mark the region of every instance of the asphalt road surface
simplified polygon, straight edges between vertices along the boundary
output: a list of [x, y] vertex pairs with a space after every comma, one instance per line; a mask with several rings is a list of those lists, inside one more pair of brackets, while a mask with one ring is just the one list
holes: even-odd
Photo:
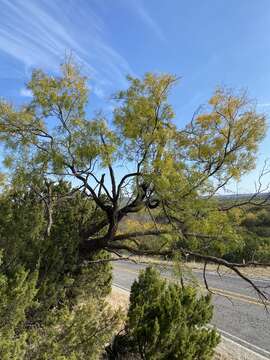
[[[236, 276], [224, 275], [220, 278], [219, 275], [213, 272], [208, 272], [207, 275], [208, 284], [212, 290], [220, 295], [213, 295], [214, 313], [212, 324], [217, 327], [222, 335], [266, 357], [270, 359], [270, 305], [268, 314], [262, 303], [258, 299], [254, 290], [244, 281]], [[114, 264], [114, 277], [113, 284], [124, 289], [129, 290], [133, 282], [137, 277], [140, 269], [144, 268], [146, 265], [120, 261]], [[190, 275], [186, 275], [191, 280], [197, 281], [203, 285], [203, 277], [202, 272], [197, 271]], [[261, 287], [270, 287], [270, 279], [260, 279], [256, 278], [255, 283]], [[159, 268], [164, 277], [169, 278], [173, 277], [171, 270], [163, 268]]]

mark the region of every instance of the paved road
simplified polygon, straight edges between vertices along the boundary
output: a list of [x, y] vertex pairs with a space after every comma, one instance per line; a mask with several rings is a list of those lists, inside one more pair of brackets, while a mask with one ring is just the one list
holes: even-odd
[[[207, 276], [209, 286], [219, 292], [227, 296], [213, 295], [214, 313], [212, 323], [220, 330], [221, 334], [262, 355], [270, 359], [270, 312], [268, 315], [263, 305], [258, 302], [255, 293], [246, 282], [236, 276], [223, 275], [221, 279], [216, 273], [208, 273]], [[144, 268], [145, 265], [128, 262], [118, 262], [114, 264], [114, 284], [126, 289], [130, 289], [132, 283], [137, 276], [140, 269]], [[263, 287], [270, 286], [270, 280], [262, 279], [256, 279], [256, 284]], [[194, 274], [197, 281], [203, 282], [202, 272], [196, 271]], [[163, 276], [168, 277], [172, 276], [171, 271], [163, 268], [161, 271]]]

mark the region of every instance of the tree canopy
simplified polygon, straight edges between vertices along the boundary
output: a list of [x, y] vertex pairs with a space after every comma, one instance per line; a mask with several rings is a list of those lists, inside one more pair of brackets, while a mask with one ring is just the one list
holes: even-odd
[[[107, 119], [101, 112], [89, 119], [86, 110], [88, 103], [88, 82], [74, 63], [64, 63], [61, 68], [61, 75], [51, 76], [40, 70], [35, 70], [27, 86], [34, 96], [29, 102], [18, 108], [2, 99], [0, 103], [0, 139], [5, 149], [6, 180], [18, 187], [25, 183], [38, 193], [47, 219], [47, 233], [49, 234], [54, 220], [53, 213], [60, 200], [53, 195], [49, 187], [40, 187], [40, 179], [48, 183], [71, 180], [74, 187], [62, 195], [68, 197], [81, 191], [99, 216], [90, 216], [81, 223], [78, 233], [79, 261], [89, 260], [94, 252], [102, 250], [120, 255], [118, 251], [125, 250], [135, 254], [150, 254], [171, 255], [178, 251], [183, 255], [191, 254], [201, 260], [229, 266], [240, 275], [238, 267], [243, 265], [223, 260], [224, 247], [234, 248], [240, 240], [237, 230], [240, 221], [237, 212], [221, 209], [214, 195], [232, 179], [237, 179], [255, 167], [257, 149], [266, 132], [266, 117], [257, 112], [253, 102], [249, 100], [245, 92], [237, 92], [223, 88], [217, 89], [207, 104], [196, 111], [191, 121], [180, 127], [169, 100], [169, 95], [179, 80], [170, 74], [147, 74], [141, 79], [128, 76], [128, 88], [114, 95], [115, 107], [111, 118]], [[136, 227], [125, 232], [122, 224], [129, 214], [146, 212], [153, 222], [144, 228]]]

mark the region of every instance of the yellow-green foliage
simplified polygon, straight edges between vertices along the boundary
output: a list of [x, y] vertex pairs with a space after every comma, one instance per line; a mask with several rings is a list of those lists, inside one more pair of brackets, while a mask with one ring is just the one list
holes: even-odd
[[169, 93], [177, 81], [175, 76], [165, 74], [157, 75], [149, 73], [142, 79], [128, 77], [129, 88], [116, 94], [117, 105], [114, 110], [113, 127], [109, 126], [104, 116], [100, 114], [91, 120], [87, 119], [85, 109], [88, 102], [88, 91], [87, 80], [73, 63], [68, 62], [61, 66], [61, 76], [50, 76], [39, 70], [35, 70], [28, 85], [33, 94], [33, 99], [27, 104], [18, 109], [2, 100], [0, 104], [0, 130], [1, 140], [13, 151], [8, 153], [4, 164], [9, 167], [27, 160], [36, 170], [49, 169], [61, 175], [72, 164], [80, 169], [87, 168], [90, 160], [97, 160], [102, 168], [120, 159], [135, 163], [142, 160], [141, 169], [145, 176], [149, 175], [161, 192], [174, 182], [180, 186], [180, 190], [190, 191], [190, 185], [196, 187], [204, 184], [207, 178], [213, 176], [222, 181], [232, 178], [238, 179], [241, 175], [254, 167], [255, 163], [254, 155], [259, 142], [265, 134], [265, 117], [257, 113], [245, 93], [236, 93], [227, 89], [217, 89], [209, 102], [209, 107], [201, 110], [187, 126], [182, 129], [176, 127], [174, 111], [168, 100]]

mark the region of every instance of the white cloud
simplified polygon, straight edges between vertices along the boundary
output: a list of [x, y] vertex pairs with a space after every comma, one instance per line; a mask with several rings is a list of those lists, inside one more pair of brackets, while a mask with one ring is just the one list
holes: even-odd
[[33, 96], [32, 91], [26, 88], [22, 88], [21, 90], [20, 88], [20, 95], [24, 97], [31, 97]]
[[104, 86], [108, 89], [112, 86], [121, 87], [126, 83], [125, 77], [127, 73], [132, 73], [132, 69], [126, 59], [110, 45], [107, 39], [107, 30], [103, 20], [91, 9], [91, 2], [72, 0], [66, 2], [41, 0], [0, 0], [1, 10], [0, 35], [0, 50], [22, 63], [26, 68], [26, 74], [34, 67], [40, 67], [50, 71], [57, 72], [60, 64], [63, 60], [66, 52], [72, 52], [75, 58], [82, 67], [82, 71], [88, 75], [100, 88], [95, 92], [103, 97]]

